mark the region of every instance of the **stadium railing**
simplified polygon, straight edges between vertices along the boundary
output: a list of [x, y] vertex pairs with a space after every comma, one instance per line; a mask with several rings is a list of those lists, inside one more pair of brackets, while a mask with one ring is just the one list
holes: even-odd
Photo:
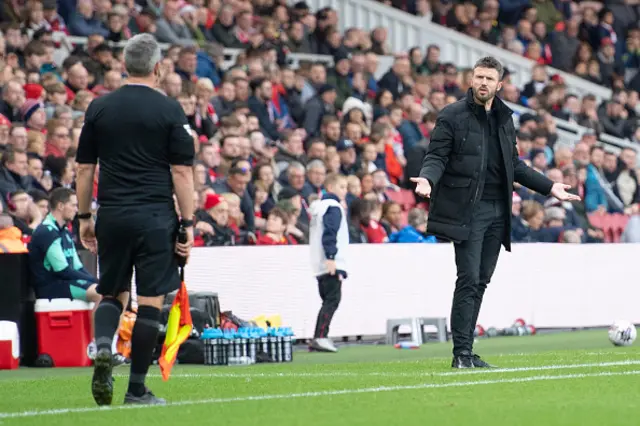
[[[581, 139], [583, 134], [590, 129], [574, 123], [554, 117], [557, 128], [557, 132], [559, 136], [558, 143], [563, 146], [571, 148]], [[616, 154], [625, 148], [630, 148], [639, 151], [638, 145], [631, 142], [631, 141], [619, 138], [606, 134], [600, 134], [598, 138], [598, 143], [606, 148], [604, 149]], [[536, 114], [534, 110], [513, 103], [505, 102], [515, 112], [518, 118], [522, 114], [527, 113]], [[640, 167], [640, 158], [639, 165]]]
[[[60, 65], [71, 52], [74, 45], [83, 45], [87, 43], [87, 37], [68, 36], [58, 33], [55, 38], [62, 43], [54, 54], [55, 62]], [[301, 61], [318, 62], [323, 63], [330, 67], [334, 64], [333, 57], [328, 55], [323, 55], [300, 53], [291, 53], [287, 55], [288, 65], [293, 69], [298, 69]], [[238, 55], [244, 50], [236, 49], [224, 48], [224, 62], [221, 69], [227, 69], [231, 67], [236, 63]], [[393, 63], [393, 56], [380, 56], [378, 69], [375, 77], [379, 79], [386, 73]], [[126, 41], [115, 43], [109, 42], [109, 44], [115, 47], [124, 47]], [[164, 52], [171, 46], [166, 43], [160, 43], [161, 48]]]
[[[462, 68], [471, 67], [480, 57], [490, 55], [498, 59], [513, 72], [512, 80], [517, 86], [522, 87], [531, 80], [531, 72], [534, 62], [521, 56], [473, 38], [448, 28], [436, 24], [425, 18], [412, 15], [375, 1], [367, 0], [308, 0], [311, 10], [318, 10], [324, 7], [330, 7], [338, 11], [339, 19], [339, 26], [342, 31], [353, 27], [371, 31], [377, 27], [385, 27], [388, 31], [388, 39], [392, 52], [402, 52], [416, 46], [423, 48], [434, 43], [441, 48], [441, 62], [451, 62]], [[570, 91], [582, 97], [587, 94], [593, 94], [600, 100], [610, 100], [612, 92], [610, 89], [592, 83], [568, 73], [548, 67], [549, 74], [558, 74], [562, 76]], [[289, 1], [295, 4], [295, 0]]]

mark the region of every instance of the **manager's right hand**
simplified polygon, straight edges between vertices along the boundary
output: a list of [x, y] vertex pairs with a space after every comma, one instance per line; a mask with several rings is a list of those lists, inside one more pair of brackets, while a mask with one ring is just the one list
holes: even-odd
[[186, 243], [181, 243], [176, 240], [175, 247], [175, 252], [180, 256], [187, 260], [190, 255], [190, 251], [193, 246], [194, 242], [194, 231], [193, 227], [189, 227], [185, 229], [187, 235], [187, 239]]
[[431, 191], [431, 186], [429, 182], [426, 178], [416, 177], [412, 177], [414, 178], [410, 178], [411, 181], [417, 184], [416, 187], [415, 192], [419, 195], [426, 198], [430, 197]]

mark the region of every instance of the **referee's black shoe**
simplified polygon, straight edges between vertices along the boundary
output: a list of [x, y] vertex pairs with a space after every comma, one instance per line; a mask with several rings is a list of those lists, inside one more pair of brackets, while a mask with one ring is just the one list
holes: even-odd
[[452, 368], [461, 369], [471, 368], [475, 368], [473, 360], [473, 354], [468, 351], [462, 351], [459, 355], [455, 355], [452, 360]]
[[128, 391], [126, 394], [124, 400], [124, 404], [147, 405], [166, 405], [166, 400], [162, 398], [157, 397], [146, 387], [145, 392], [142, 396], [136, 396]]
[[109, 405], [112, 403], [113, 391], [113, 381], [112, 372], [113, 364], [111, 351], [108, 349], [102, 349], [98, 351], [94, 360], [94, 371], [92, 381], [92, 394], [96, 403], [100, 406], [105, 405]]
[[475, 368], [496, 368], [496, 366], [492, 365], [481, 359], [480, 355], [474, 354], [472, 352], [472, 362]]

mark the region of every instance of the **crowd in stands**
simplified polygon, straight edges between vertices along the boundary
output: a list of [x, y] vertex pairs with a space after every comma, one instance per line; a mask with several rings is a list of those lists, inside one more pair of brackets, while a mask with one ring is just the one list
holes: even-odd
[[436, 23], [456, 30], [476, 39], [489, 43], [530, 59], [542, 65], [548, 65], [560, 70], [572, 73], [594, 83], [615, 89], [627, 88], [640, 92], [640, 26], [640, 3], [636, 0], [615, 0], [595, 1], [573, 0], [390, 0], [383, 3], [429, 19]]
[[[440, 49], [434, 45], [396, 53], [391, 69], [378, 71], [380, 55], [392, 53], [386, 48], [387, 30], [380, 27], [369, 33], [355, 28], [339, 33], [337, 11], [327, 8], [312, 13], [303, 1], [292, 6], [270, 0], [155, 1], [87, 0], [16, 0], [3, 3], [0, 45], [0, 156], [0, 208], [27, 239], [48, 213], [48, 196], [53, 188], [74, 186], [75, 154], [86, 108], [95, 97], [104, 96], [126, 82], [121, 48], [111, 45], [141, 31], [153, 33], [162, 42], [170, 43], [162, 62], [164, 71], [158, 88], [181, 103], [192, 129], [198, 159], [194, 168], [197, 201], [196, 246], [305, 244], [308, 238], [310, 205], [322, 196], [324, 179], [332, 172], [348, 176], [348, 212], [351, 243], [436, 242], [428, 233], [427, 200], [414, 200], [408, 178], [418, 175], [439, 110], [468, 95], [471, 71], [440, 60]], [[517, 140], [520, 157], [555, 181], [563, 181], [584, 198], [582, 202], [560, 203], [515, 187], [513, 239], [518, 242], [608, 242], [604, 231], [593, 225], [590, 216], [610, 213], [633, 214], [639, 211], [640, 193], [634, 149], [625, 149], [618, 157], [596, 146], [597, 134], [618, 129], [621, 135], [640, 142], [636, 110], [639, 93], [630, 86], [617, 87], [614, 97], [600, 105], [590, 95], [578, 100], [557, 76], [549, 76], [543, 63], [532, 68], [532, 81], [521, 89], [512, 84], [509, 73], [505, 73], [501, 98], [533, 108], [538, 114], [521, 114]], [[591, 129], [571, 148], [555, 145], [558, 138], [554, 117], [577, 121]], [[80, 44], [58, 65], [52, 61], [59, 42], [54, 41], [53, 32], [87, 37], [87, 44]], [[290, 69], [285, 58], [292, 52], [331, 55], [333, 66], [320, 62], [301, 62], [299, 69]], [[245, 49], [231, 68], [223, 69], [223, 47]], [[463, 3], [464, 9], [487, 14], [470, 3]], [[496, 30], [497, 44], [503, 32]]]

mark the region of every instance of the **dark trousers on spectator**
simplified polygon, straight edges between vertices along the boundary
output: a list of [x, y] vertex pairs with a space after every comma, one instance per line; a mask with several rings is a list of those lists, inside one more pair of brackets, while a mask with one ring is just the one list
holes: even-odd
[[476, 203], [472, 215], [470, 235], [467, 241], [455, 244], [455, 258], [457, 269], [457, 278], [452, 307], [451, 318], [451, 325], [453, 341], [453, 353], [455, 357], [464, 351], [472, 352], [474, 337], [474, 332], [484, 293], [495, 269], [509, 216], [505, 200], [480, 200]]
[[331, 321], [338, 307], [341, 300], [341, 286], [342, 282], [339, 274], [337, 273], [333, 275], [326, 274], [319, 277], [318, 278], [319, 293], [322, 300], [322, 305], [318, 315], [314, 337], [315, 338], [327, 338]]

